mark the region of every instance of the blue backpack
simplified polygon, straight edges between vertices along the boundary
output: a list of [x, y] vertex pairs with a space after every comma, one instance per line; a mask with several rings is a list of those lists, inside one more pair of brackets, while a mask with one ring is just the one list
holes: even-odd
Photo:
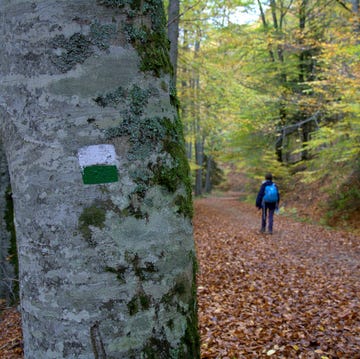
[[278, 201], [278, 191], [276, 186], [273, 182], [272, 184], [265, 187], [265, 192], [263, 200], [268, 203], [274, 203]]

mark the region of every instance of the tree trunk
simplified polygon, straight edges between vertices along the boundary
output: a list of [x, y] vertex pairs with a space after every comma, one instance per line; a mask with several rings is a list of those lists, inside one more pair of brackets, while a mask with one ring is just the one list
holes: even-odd
[[[258, 7], [260, 12], [262, 22], [264, 30], [268, 31], [269, 27], [268, 23], [266, 19], [265, 13], [263, 9], [263, 7], [260, 1], [261, 0], [257, 0]], [[268, 46], [270, 58], [272, 62], [275, 62], [276, 60], [273, 51], [271, 47], [271, 44], [268, 45]]]
[[[194, 97], [193, 98], [193, 114], [194, 124], [195, 152], [195, 162], [197, 166], [195, 173], [195, 195], [198, 196], [202, 194], [202, 177], [203, 155], [203, 141], [201, 121], [200, 106], [200, 102], [195, 100], [199, 100], [200, 94], [200, 74], [198, 68], [194, 68], [192, 80]], [[194, 48], [194, 59], [198, 58], [200, 50], [200, 31], [198, 30], [196, 34], [196, 38]]]
[[[277, 39], [276, 51], [280, 74], [279, 75], [280, 82], [283, 84], [287, 82], [287, 76], [284, 70], [284, 65], [285, 61], [283, 44], [281, 44], [280, 40], [283, 36], [282, 31], [282, 15], [280, 15], [281, 22], [278, 21], [278, 11], [279, 7], [282, 11], [282, 7], [277, 4], [275, 0], [270, 0], [270, 6], [273, 23], [273, 27], [275, 31], [275, 35]], [[270, 48], [270, 57], [272, 61], [275, 61], [275, 53]], [[263, 22], [265, 28], [267, 27], [266, 23]]]
[[360, 2], [359, 0], [351, 0], [352, 5], [352, 9], [354, 16], [354, 32], [356, 39], [356, 43], [359, 44], [360, 42], [360, 4], [359, 6]]
[[211, 193], [212, 188], [211, 177], [212, 162], [212, 158], [209, 154], [207, 157], [206, 169], [205, 186], [205, 193]]
[[277, 17], [277, 12], [276, 14], [277, 9], [277, 5], [275, 0], [270, 0], [270, 5], [273, 22], [273, 25], [276, 31], [280, 30], [279, 29]]
[[308, 0], [302, 0], [300, 4], [299, 11], [299, 29], [300, 33], [299, 42], [299, 47], [300, 51], [299, 58], [299, 82], [302, 83], [307, 80], [309, 67], [308, 64], [309, 60], [309, 56], [311, 56], [311, 52], [308, 50], [304, 50], [304, 40], [303, 36], [305, 29], [307, 18], [307, 12]]
[[165, 19], [161, 1], [136, 2], [120, 8], [119, 2], [102, 0], [72, 1], [22, 1], [20, 6], [18, 2], [0, 1], [1, 30], [0, 49], [0, 136], [6, 149], [14, 201], [20, 272], [20, 287], [25, 359], [50, 358], [199, 358], [194, 270], [195, 257], [191, 223], [192, 208], [189, 175], [181, 129], [175, 105], [170, 99], [169, 87], [171, 66], [168, 56]]
[[179, 0], [169, 0], [168, 9], [168, 36], [170, 43], [170, 59], [173, 66], [174, 71], [173, 76], [173, 81], [176, 85], [177, 71], [178, 49], [179, 24], [180, 9]]
[[202, 188], [203, 160], [203, 142], [199, 139], [201, 138], [197, 138], [195, 144], [195, 158], [197, 167], [195, 173], [195, 195], [198, 196], [202, 194]]

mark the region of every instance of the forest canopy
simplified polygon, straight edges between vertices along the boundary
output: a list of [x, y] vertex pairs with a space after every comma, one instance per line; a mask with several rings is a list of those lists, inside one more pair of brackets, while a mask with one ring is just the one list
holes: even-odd
[[177, 90], [181, 105], [180, 112], [185, 128], [188, 155], [193, 169], [196, 195], [202, 194], [209, 186], [206, 182], [210, 161], [217, 163], [231, 163], [245, 172], [249, 178], [258, 180], [269, 169], [285, 183], [300, 169], [302, 181], [311, 182], [327, 178], [333, 192], [353, 190], [345, 205], [354, 206], [354, 201], [359, 203], [360, 153], [360, 103], [360, 40], [359, 1], [322, 0], [218, 1], [187, 1], [180, 2], [179, 49], [177, 80]]

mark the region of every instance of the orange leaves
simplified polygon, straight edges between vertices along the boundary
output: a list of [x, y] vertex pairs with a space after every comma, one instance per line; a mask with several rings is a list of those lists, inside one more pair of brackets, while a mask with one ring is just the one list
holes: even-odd
[[229, 199], [209, 198], [195, 201], [195, 234], [200, 268], [198, 278], [199, 285], [198, 294], [202, 358], [234, 359], [251, 358], [330, 358], [357, 358], [360, 346], [360, 265], [360, 239], [353, 235], [332, 231], [302, 223], [292, 222], [288, 219], [277, 216], [275, 220], [275, 231], [273, 237], [257, 234], [260, 223], [259, 213], [251, 206]]
[[0, 317], [0, 358], [7, 359], [14, 359], [23, 358], [22, 340], [22, 336], [20, 318], [20, 314], [14, 309], [8, 309], [3, 312]]

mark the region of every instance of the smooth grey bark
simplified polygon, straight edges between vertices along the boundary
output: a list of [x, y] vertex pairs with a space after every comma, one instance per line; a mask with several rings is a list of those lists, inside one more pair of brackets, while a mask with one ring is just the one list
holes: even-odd
[[13, 218], [10, 212], [12, 203], [10, 203], [11, 194], [10, 181], [6, 157], [2, 143], [0, 141], [0, 299], [4, 300], [6, 305], [10, 305], [14, 301], [16, 297], [14, 284], [16, 281], [15, 266], [13, 265], [12, 256], [15, 255], [11, 253], [11, 246]]
[[93, 0], [61, 1], [14, 1], [0, 0], [0, 77], [0, 137], [5, 146], [13, 194], [18, 245], [20, 287], [25, 359], [54, 358], [199, 358], [199, 344], [197, 332], [195, 287], [195, 255], [191, 222], [191, 191], [188, 181], [188, 169], [177, 112], [169, 93], [170, 72], [168, 66], [165, 42], [155, 42], [163, 36], [162, 1], [142, 2], [143, 9], [136, 6], [122, 7], [118, 1]]

